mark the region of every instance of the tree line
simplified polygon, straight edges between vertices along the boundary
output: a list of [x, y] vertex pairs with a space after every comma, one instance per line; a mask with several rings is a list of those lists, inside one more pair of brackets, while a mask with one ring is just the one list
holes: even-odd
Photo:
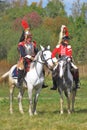
[[33, 41], [34, 39], [37, 43], [38, 49], [40, 44], [45, 46], [49, 45], [51, 46], [51, 50], [58, 44], [60, 28], [61, 28], [61, 25], [65, 25], [68, 27], [70, 38], [70, 43], [73, 49], [73, 57], [76, 62], [87, 62], [87, 16], [87, 2], [85, 3], [81, 3], [80, 0], [76, 0], [72, 5], [72, 9], [71, 10], [72, 13], [69, 17], [67, 14], [65, 10], [65, 6], [62, 0], [52, 0], [50, 1], [48, 0], [48, 4], [43, 9], [42, 2], [43, 4], [43, 0], [41, 0], [38, 3], [34, 2], [30, 5], [29, 6], [27, 0], [21, 1], [23, 0], [19, 0], [15, 1], [13, 0], [9, 2], [9, 0], [3, 1], [0, 0], [0, 60], [5, 59], [9, 61], [11, 63], [13, 63], [17, 62], [18, 58], [17, 44], [18, 44], [22, 31], [23, 30], [21, 26], [21, 21], [24, 17], [29, 23], [29, 25], [31, 29], [31, 31], [33, 35]]

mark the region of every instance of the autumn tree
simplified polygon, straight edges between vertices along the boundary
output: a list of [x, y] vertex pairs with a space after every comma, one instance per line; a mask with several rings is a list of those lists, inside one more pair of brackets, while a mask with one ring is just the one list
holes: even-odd
[[25, 15], [24, 18], [25, 19], [29, 22], [29, 26], [30, 25], [32, 29], [38, 27], [40, 27], [38, 26], [42, 23], [42, 19], [40, 15], [36, 12], [32, 12], [30, 13]]

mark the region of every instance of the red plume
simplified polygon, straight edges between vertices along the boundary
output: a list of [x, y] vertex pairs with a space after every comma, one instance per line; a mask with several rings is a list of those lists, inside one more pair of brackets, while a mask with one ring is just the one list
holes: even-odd
[[64, 27], [66, 37], [67, 36], [69, 36], [68, 29], [67, 27]]
[[25, 31], [28, 27], [29, 29], [29, 26], [26, 20], [23, 19], [21, 23], [22, 26]]

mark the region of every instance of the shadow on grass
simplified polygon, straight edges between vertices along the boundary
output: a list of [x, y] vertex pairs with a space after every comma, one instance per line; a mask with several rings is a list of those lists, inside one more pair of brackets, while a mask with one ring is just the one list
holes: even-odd
[[60, 112], [56, 110], [57, 111], [47, 111], [43, 110], [45, 111], [39, 111], [37, 112], [41, 115], [52, 113], [50, 114], [60, 114]]
[[75, 111], [75, 113], [86, 113], [87, 115], [87, 109], [82, 109]]
[[[52, 111], [47, 111], [43, 110], [45, 111], [39, 111], [38, 113], [41, 115], [52, 113], [55, 114], [60, 114], [60, 111], [58, 110], [54, 111], [56, 110]], [[70, 113], [87, 113], [87, 109], [79, 109], [81, 110], [76, 110], [73, 112]], [[65, 115], [67, 112], [67, 110], [65, 108], [64, 111]]]

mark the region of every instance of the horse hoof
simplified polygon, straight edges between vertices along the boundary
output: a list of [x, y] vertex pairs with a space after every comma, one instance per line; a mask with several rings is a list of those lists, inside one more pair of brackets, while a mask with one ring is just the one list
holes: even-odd
[[24, 114], [24, 112], [22, 111], [19, 112], [22, 114]]
[[10, 114], [13, 114], [13, 111], [10, 111]]
[[60, 111], [61, 116], [63, 113], [63, 111]]
[[68, 110], [68, 114], [71, 114], [70, 110], [69, 112]]
[[36, 112], [34, 112], [34, 115], [38, 115], [38, 113]]
[[32, 117], [33, 115], [33, 113], [28, 114]]

